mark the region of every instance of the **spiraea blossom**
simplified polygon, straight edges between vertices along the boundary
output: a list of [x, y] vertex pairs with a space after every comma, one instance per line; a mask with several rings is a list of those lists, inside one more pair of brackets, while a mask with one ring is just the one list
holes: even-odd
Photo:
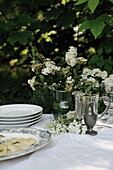
[[34, 78], [28, 80], [28, 84], [30, 84], [30, 87], [33, 89], [31, 90], [35, 90], [35, 87], [34, 87], [36, 80], [36, 76], [32, 77]]
[[101, 90], [102, 82], [106, 79], [107, 75], [108, 75], [106, 71], [102, 71], [98, 68], [92, 69], [93, 70], [86, 68], [85, 69], [84, 67], [83, 72], [81, 76], [80, 82], [79, 82], [77, 87], [75, 88], [79, 88], [77, 89], [85, 93], [97, 93]]
[[[72, 46], [70, 46], [68, 52], [65, 53], [65, 56], [57, 56], [57, 59], [55, 57], [55, 61], [54, 61], [49, 58], [47, 58], [42, 55], [38, 53], [38, 55], [36, 52], [36, 56], [33, 56], [33, 61], [31, 61], [31, 68], [34, 73], [35, 73], [36, 77], [28, 81], [28, 82], [33, 90], [35, 89], [35, 87], [41, 86], [46, 87], [52, 90], [63, 90], [71, 92], [74, 88], [75, 82], [80, 75], [81, 71], [82, 73], [83, 65], [86, 64], [87, 59], [86, 59], [82, 57], [77, 57], [77, 48]], [[35, 54], [33, 51], [33, 55]], [[58, 59], [58, 61], [56, 60]], [[35, 83], [34, 81], [35, 79]]]
[[57, 119], [53, 120], [55, 119], [48, 119], [50, 120], [46, 122], [45, 127], [48, 131], [49, 131], [54, 135], [61, 135], [65, 133], [83, 134], [85, 134], [87, 130], [87, 129], [86, 125], [84, 125], [82, 124], [82, 120], [77, 119], [75, 118], [74, 120], [74, 111], [70, 111], [65, 115], [60, 115]]
[[76, 48], [72, 46], [71, 46], [68, 51], [67, 53], [66, 51], [66, 55], [65, 59], [68, 65], [70, 65], [72, 67], [76, 65], [77, 49], [78, 48]]
[[72, 67], [73, 67], [78, 63], [79, 64], [83, 64], [87, 62], [87, 59], [86, 59], [82, 57], [77, 57], [77, 48], [76, 48], [72, 46], [71, 45], [69, 49], [67, 53], [66, 51], [65, 61], [66, 59], [67, 64], [71, 66]]
[[55, 62], [51, 61], [52, 60], [48, 58], [44, 61], [43, 65], [45, 65], [45, 68], [42, 69], [42, 74], [46, 75], [51, 74], [55, 75], [56, 70], [57, 71], [60, 71], [61, 67], [59, 67], [55, 65]]

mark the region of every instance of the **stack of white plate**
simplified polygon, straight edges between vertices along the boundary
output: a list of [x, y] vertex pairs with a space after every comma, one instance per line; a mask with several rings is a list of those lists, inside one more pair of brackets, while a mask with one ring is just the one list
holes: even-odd
[[40, 121], [42, 117], [43, 109], [42, 107], [36, 105], [28, 104], [11, 104], [9, 105], [4, 105], [0, 106], [0, 127], [28, 127]]

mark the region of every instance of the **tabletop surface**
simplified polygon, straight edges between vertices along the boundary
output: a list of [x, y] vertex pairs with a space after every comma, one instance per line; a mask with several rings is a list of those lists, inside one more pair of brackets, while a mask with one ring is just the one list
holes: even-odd
[[[0, 170], [53, 170], [113, 170], [113, 128], [105, 127], [102, 128], [98, 130], [98, 134], [96, 136], [84, 135], [79, 135], [68, 133], [61, 135], [56, 136], [52, 136], [50, 142], [44, 147], [30, 154], [20, 157], [9, 160], [1, 161], [0, 164]], [[43, 114], [43, 117], [41, 121], [31, 127], [39, 129], [44, 129], [45, 124], [49, 119], [49, 118], [53, 116], [48, 114]]]

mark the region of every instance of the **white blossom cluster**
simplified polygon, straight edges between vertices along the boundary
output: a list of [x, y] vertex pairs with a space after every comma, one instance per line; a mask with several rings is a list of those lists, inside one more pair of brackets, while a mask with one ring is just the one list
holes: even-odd
[[87, 59], [86, 59], [82, 57], [77, 57], [77, 48], [72, 46], [70, 46], [68, 52], [66, 52], [65, 58], [63, 58], [61, 59], [61, 63], [58, 63], [58, 65], [53, 61], [49, 58], [47, 58], [40, 54], [36, 55], [31, 62], [32, 63], [31, 68], [32, 71], [35, 72], [36, 77], [34, 77], [30, 80], [29, 78], [28, 83], [34, 91], [35, 89], [35, 87], [41, 86], [45, 86], [52, 90], [63, 90], [71, 92], [74, 88], [75, 82], [76, 77], [80, 77], [79, 76], [77, 73], [76, 75], [77, 71], [78, 71], [80, 75], [80, 71], [81, 72], [82, 65], [86, 63]]
[[68, 78], [67, 76], [66, 82], [66, 86], [65, 90], [70, 91], [71, 91], [74, 85], [75, 80], [71, 77], [73, 76], [69, 76]]
[[31, 90], [35, 90], [35, 87], [34, 87], [36, 80], [36, 76], [32, 77], [34, 78], [28, 80], [28, 84], [30, 84], [30, 87], [33, 89]]
[[71, 65], [69, 66], [74, 67], [77, 63], [82, 64], [83, 64], [88, 60], [82, 57], [78, 57], [77, 59], [77, 48], [76, 47], [70, 46], [70, 47], [68, 51], [67, 53], [66, 51], [65, 59], [68, 65]]
[[45, 65], [45, 68], [42, 69], [42, 74], [46, 75], [51, 74], [53, 74], [54, 75], [56, 71], [60, 71], [61, 67], [56, 66], [54, 61], [52, 61], [48, 58], [44, 61], [43, 65]]
[[84, 81], [93, 83], [93, 85], [92, 83], [93, 87], [99, 87], [100, 86], [99, 81], [95, 78], [97, 78], [101, 77], [103, 81], [104, 80], [105, 80], [107, 76], [108, 75], [106, 71], [102, 71], [98, 68], [91, 70], [87, 68], [84, 68], [83, 70], [83, 74], [81, 75], [82, 79], [80, 80], [81, 82], [81, 86], [83, 82]]
[[78, 48], [76, 48], [72, 46], [71, 45], [69, 49], [67, 53], [66, 51], [66, 54], [65, 59], [68, 65], [71, 65], [72, 68], [75, 64], [76, 65], [77, 49]]
[[[59, 117], [57, 117], [59, 118], [55, 120], [53, 119], [49, 119], [48, 123], [47, 121], [45, 127], [48, 131], [49, 131], [54, 135], [60, 135], [66, 133], [82, 134], [85, 134], [87, 129], [86, 125], [82, 125], [82, 122], [75, 119], [73, 119], [73, 122], [70, 122], [67, 126], [67, 124], [63, 122], [65, 122], [64, 119], [60, 118], [63, 116]], [[74, 118], [74, 112], [75, 111], [70, 111], [65, 115], [67, 115], [67, 119], [68, 121], [70, 117], [70, 119], [73, 118]]]
[[105, 87], [105, 91], [108, 93], [112, 92], [111, 91], [112, 88], [113, 90], [113, 74], [111, 74], [110, 76], [109, 74], [109, 78], [108, 76], [104, 81]]

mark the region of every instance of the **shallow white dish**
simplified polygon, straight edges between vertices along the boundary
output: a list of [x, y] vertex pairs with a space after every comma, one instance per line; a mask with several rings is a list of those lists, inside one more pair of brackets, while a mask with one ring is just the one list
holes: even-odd
[[2, 138], [2, 142], [11, 138], [33, 138], [37, 141], [36, 144], [35, 144], [28, 148], [24, 150], [10, 154], [2, 156], [0, 156], [0, 161], [6, 160], [22, 156], [28, 154], [37, 150], [43, 147], [48, 144], [51, 138], [51, 133], [45, 130], [39, 130], [31, 128], [0, 128], [0, 134], [5, 136], [6, 137]]
[[21, 122], [28, 122], [33, 120], [41, 116], [42, 114], [42, 112], [39, 113], [33, 116], [21, 118], [17, 118], [13, 119], [15, 118], [11, 119], [12, 118], [8, 119], [0, 118], [0, 123], [5, 122], [5, 123], [10, 122], [18, 122], [16, 123]]
[[8, 119], [12, 118], [11, 119], [15, 118], [13, 119], [18, 118], [23, 118], [36, 115], [37, 114], [43, 111], [43, 108], [40, 106], [29, 104], [11, 104], [9, 105], [4, 105], [0, 106], [0, 118]]
[[42, 119], [42, 114], [41, 116], [34, 120], [30, 122], [22, 123], [17, 123], [19, 124], [15, 123], [14, 124], [8, 123], [10, 124], [2, 123], [0, 121], [0, 128], [9, 127], [28, 127], [37, 123]]
[[43, 115], [40, 115], [36, 117], [35, 118], [30, 120], [16, 121], [1, 121], [0, 119], [0, 125], [3, 124], [9, 125], [13, 125], [24, 124], [33, 122], [40, 119], [42, 116]]

